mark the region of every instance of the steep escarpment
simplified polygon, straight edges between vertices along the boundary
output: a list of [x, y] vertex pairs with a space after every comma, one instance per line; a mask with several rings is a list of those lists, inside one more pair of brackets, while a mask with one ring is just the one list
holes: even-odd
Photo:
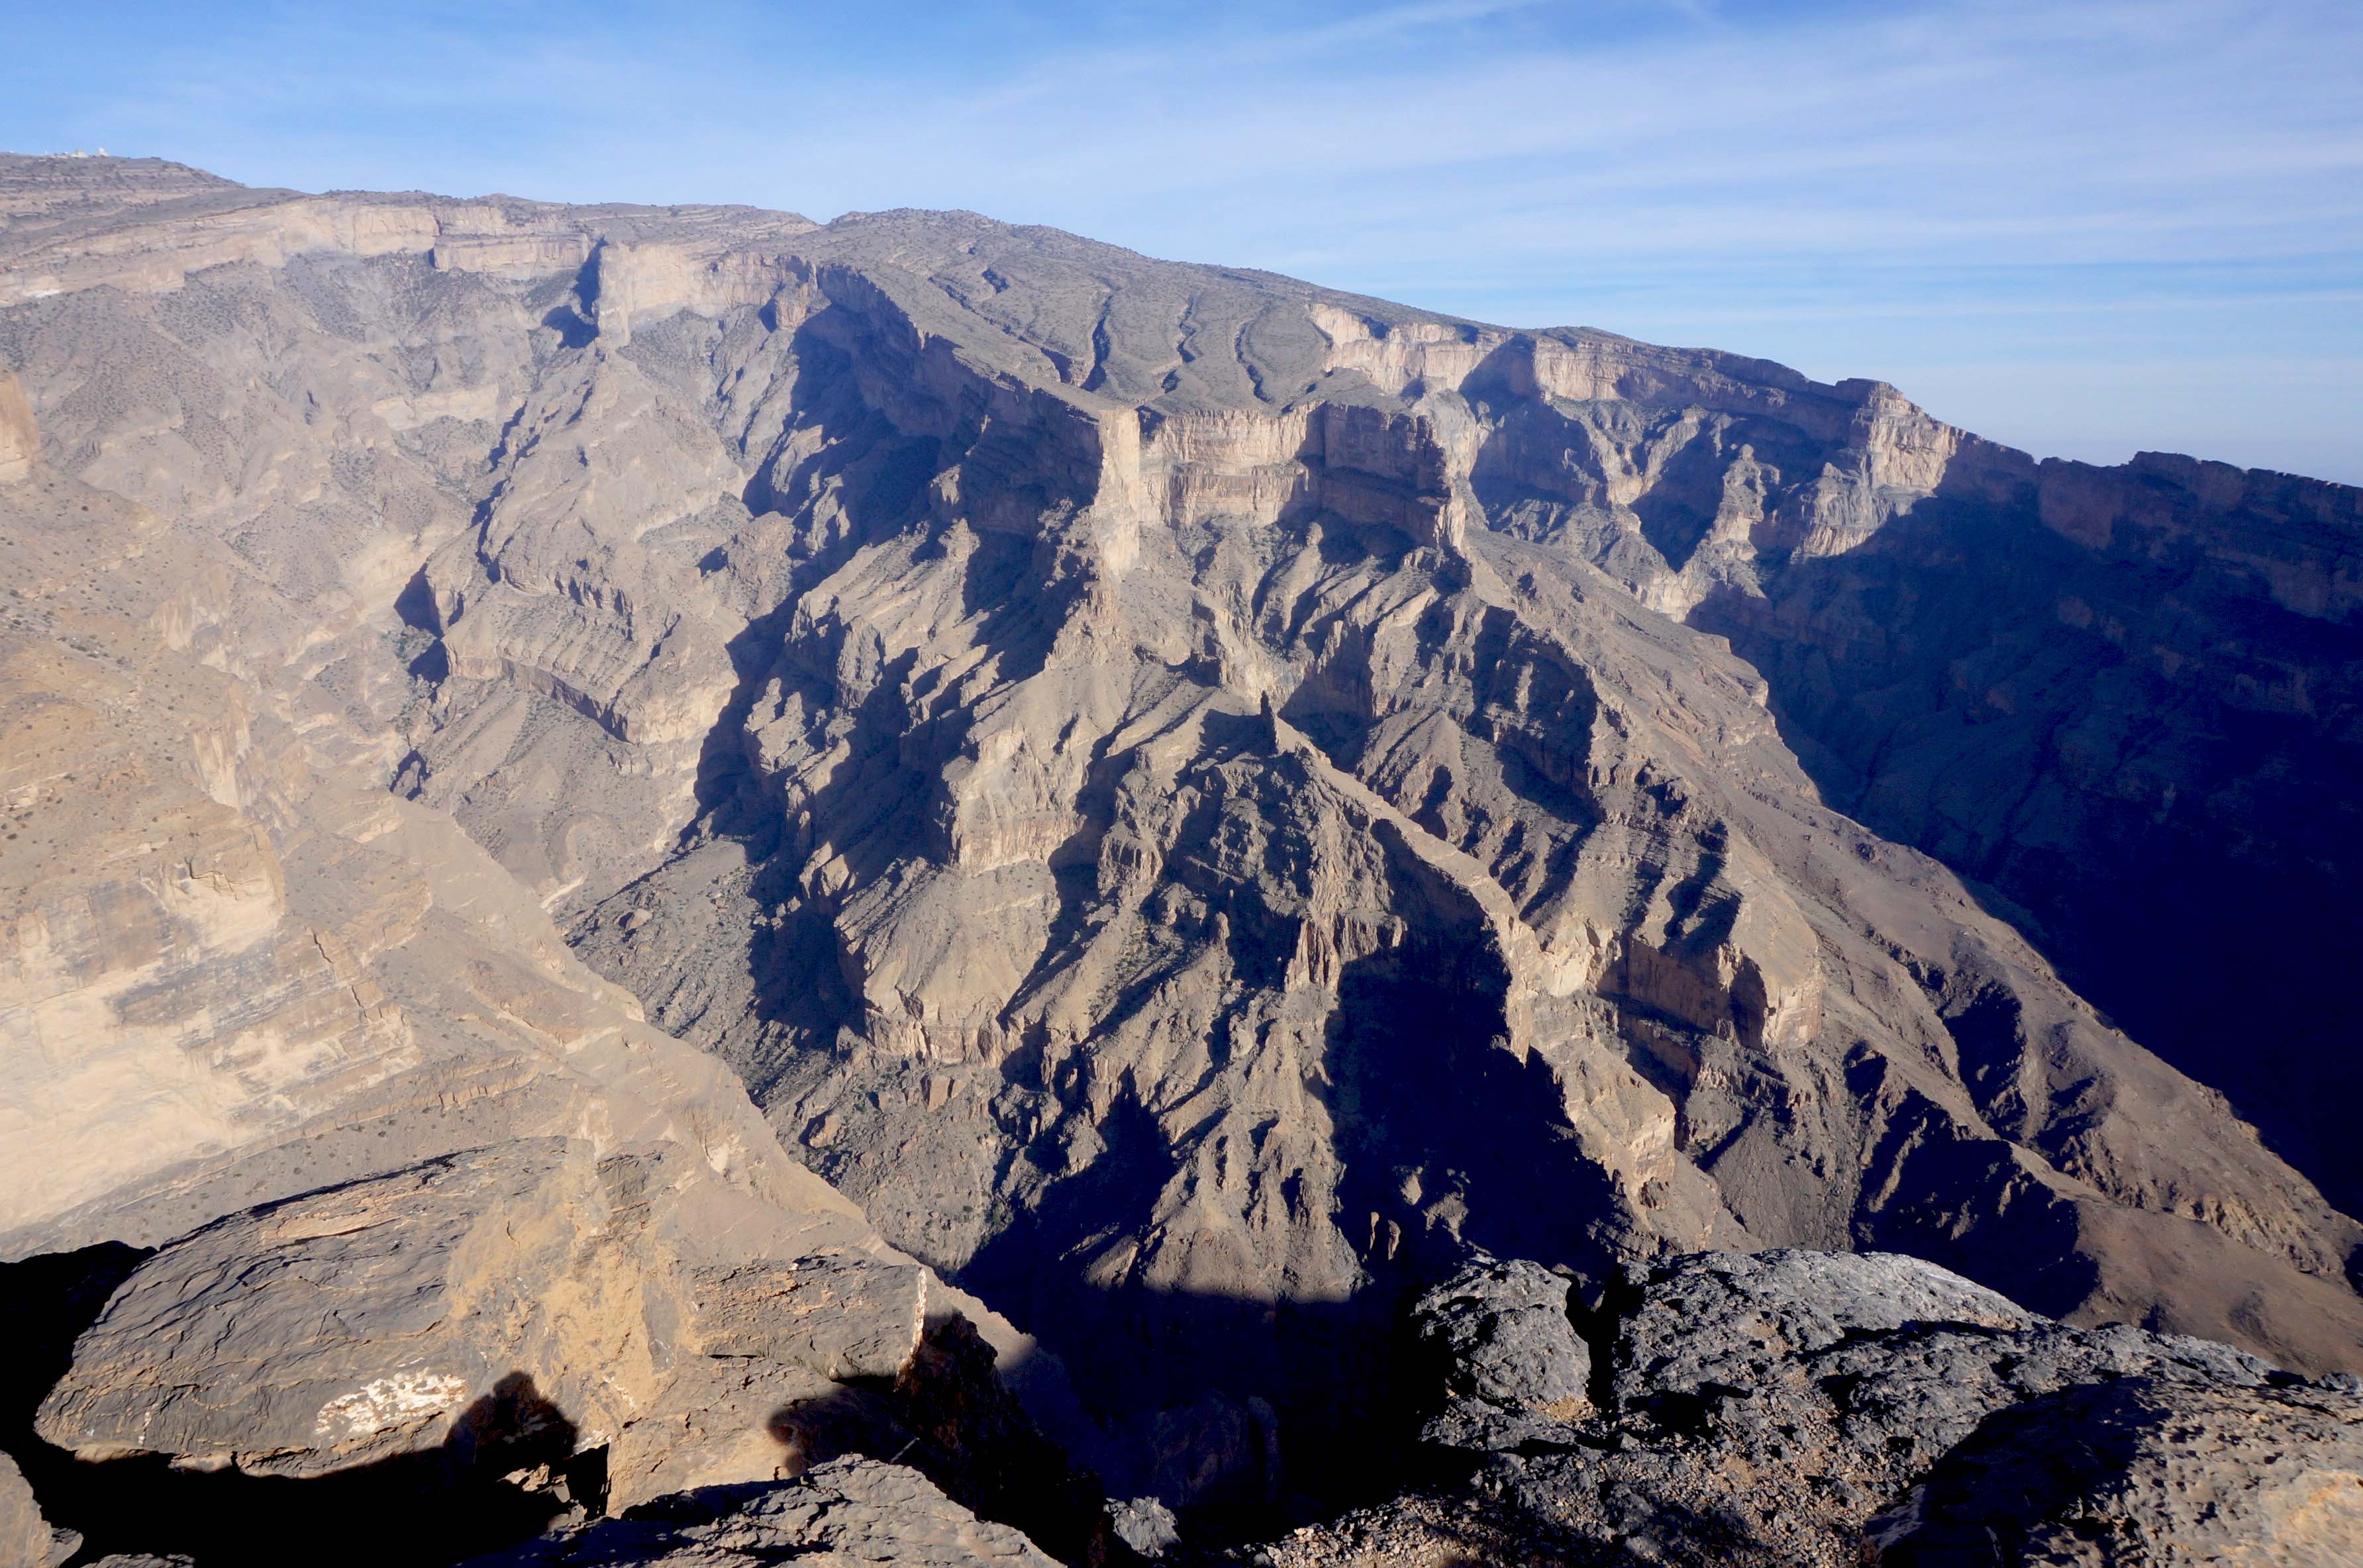
[[[389, 792], [417, 648], [394, 603], [456, 498], [369, 449], [422, 424], [366, 374], [341, 381], [371, 434], [316, 451], [269, 386], [246, 403], [201, 349], [144, 360], [135, 329], [76, 341], [83, 381], [47, 422], [12, 380], [0, 385], [26, 462], [0, 482], [0, 1254], [18, 1342], [0, 1393], [0, 1435], [55, 1530], [113, 1549], [293, 1561], [338, 1513], [365, 1508], [388, 1522], [352, 1551], [361, 1561], [441, 1562], [527, 1534], [555, 1515], [615, 1507], [684, 1485], [766, 1480], [921, 1420], [930, 1439], [910, 1450], [969, 1503], [1070, 1542], [1092, 1529], [1089, 1488], [1048, 1507], [968, 1480], [960, 1447], [985, 1435], [945, 1405], [1007, 1403], [996, 1361], [1056, 1419], [1057, 1372], [1001, 1319], [893, 1249], [850, 1202], [788, 1157], [726, 1066], [648, 1025], [635, 999], [575, 960], [535, 898], [444, 814]], [[237, 340], [256, 318], [201, 311], [182, 324], [199, 343]], [[190, 462], [142, 412], [161, 405], [194, 425]], [[1043, 1441], [1014, 1406], [990, 1427], [993, 1441]], [[61, 472], [74, 456], [125, 491]], [[111, 348], [154, 375], [116, 375]]]
[[[1863, 382], [1585, 331], [1514, 332], [960, 215], [849, 216], [299, 195], [155, 176], [150, 200], [101, 183], [0, 244], [0, 360], [25, 388], [49, 518], [100, 508], [44, 605], [79, 594], [138, 629], [79, 653], [65, 619], [28, 635], [40, 723], [146, 793], [109, 812], [139, 850], [75, 819], [27, 952], [75, 978], [42, 1039], [90, 1029], [109, 1065], [74, 1104], [139, 1106], [172, 1154], [57, 1177], [27, 1251], [109, 1238], [153, 1245], [316, 1183], [206, 1176], [227, 1150], [323, 1145], [403, 1096], [503, 1108], [492, 1131], [405, 1143], [337, 1180], [377, 1179], [508, 1140], [560, 1140], [572, 1210], [622, 1204], [620, 1080], [663, 1063], [684, 1192], [719, 1185], [776, 1206], [830, 1207], [771, 1140], [858, 1201], [887, 1241], [1039, 1337], [1071, 1364], [1117, 1493], [1206, 1510], [1334, 1501], [1366, 1474], [1397, 1372], [1398, 1305], [1479, 1248], [1575, 1280], [1598, 1306], [1631, 1264], [1704, 1249], [1877, 1247], [1913, 1253], [2078, 1322], [2198, 1333], [2314, 1372], [2363, 1356], [2363, 1309], [2347, 1275], [2361, 1232], [2215, 1091], [2156, 1058], [2055, 972], [2049, 919], [1963, 883], [1958, 835], [1880, 813], [1904, 811], [1914, 747], [1826, 738], [1873, 679], [1897, 691], [1889, 735], [1957, 713], [1951, 696], [1914, 706], [1944, 638], [2017, 602], [1944, 575], [1974, 530], [2033, 515], [2062, 550], [2112, 505], [2110, 548], [2150, 549], [2157, 466], [2080, 471], [2103, 498], [2043, 508], [2063, 480]], [[198, 1042], [245, 1076], [206, 1121], [180, 1117], [159, 1078]], [[2345, 491], [2290, 511], [2269, 555], [2339, 572]], [[132, 646], [202, 698], [172, 712], [238, 716], [157, 729], [166, 676], [83, 674], [74, 660]], [[1829, 585], [1876, 569], [1906, 584], [1891, 669], [1860, 651], [1888, 622]], [[674, 1301], [689, 1287], [652, 1262], [583, 1276]], [[99, 1367], [51, 1427], [114, 1410]], [[759, 1105], [673, 1085], [734, 1069]], [[766, 1242], [749, 1255], [784, 1267], [832, 1248]], [[2259, 776], [2311, 766], [2292, 741]]]
[[2279, 1149], [2348, 1208], [2363, 1200], [2363, 1178], [2342, 1111], [2356, 1091], [2352, 1008], [2335, 979], [2358, 938], [2346, 887], [2363, 853], [2363, 828], [2342, 781], [2356, 775], [2363, 645], [2355, 586], [2363, 571], [2363, 495], [2348, 488], [2147, 454], [2123, 470], [2018, 463], [1962, 477], [1858, 550], [1798, 567], [1763, 598], [1724, 595], [1692, 616], [1725, 635], [1771, 681], [1776, 710], [1832, 799], [1887, 836], [1915, 844], [1997, 891], [2082, 993], [2178, 1067], [2224, 1090]]
[[[1359, 1375], [1395, 1292], [1432, 1249], [1472, 1242], [1545, 1255], [1598, 1276], [1633, 1253], [1747, 1241], [1915, 1245], [2068, 1311], [2158, 1313], [2191, 1329], [2245, 1333], [2252, 1258], [2276, 1258], [2307, 1332], [2347, 1308], [2346, 1225], [2225, 1118], [2100, 1021], [1941, 871], [1828, 815], [1777, 736], [1752, 670], [1636, 607], [1556, 538], [1471, 528], [1482, 414], [1422, 366], [1416, 407], [1390, 409], [1368, 378], [1292, 407], [1151, 408], [1134, 449], [1064, 396], [975, 414], [948, 444], [938, 392], [904, 375], [873, 404], [935, 471], [884, 540], [853, 538], [780, 616], [746, 685], [744, 772], [702, 842], [582, 922], [582, 946], [684, 1031], [739, 1063], [783, 1128], [912, 1246], [1052, 1332], [1099, 1386], [1160, 1413], [1140, 1427], [1145, 1474], [1182, 1489], [1158, 1430], [1265, 1423], [1258, 1404], [1345, 1412], [1382, 1393]], [[1854, 467], [1769, 508], [1803, 548], [1843, 549], [1907, 478], [1927, 424], [1873, 392], [1859, 416], [1824, 422], [1861, 440]], [[1028, 497], [1034, 533], [966, 508], [982, 464], [998, 493]], [[863, 292], [838, 332], [876, 332], [875, 360], [908, 328]], [[1264, 1441], [1241, 1440], [1240, 1473], [1208, 1489], [1275, 1492]], [[2002, 1039], [1981, 1026], [1996, 997], [2035, 1022]], [[2275, 1215], [2218, 1195], [2276, 1187]]]

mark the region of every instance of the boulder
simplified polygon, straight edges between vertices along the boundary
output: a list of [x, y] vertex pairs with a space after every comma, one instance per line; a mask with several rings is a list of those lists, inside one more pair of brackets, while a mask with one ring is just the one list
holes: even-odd
[[801, 1568], [1055, 1568], [1055, 1562], [1014, 1529], [979, 1519], [912, 1469], [871, 1459], [848, 1457], [822, 1463], [788, 1485], [706, 1487], [654, 1500], [630, 1516], [557, 1531], [516, 1551], [479, 1560], [469, 1568], [754, 1568], [793, 1560]]
[[2363, 1562], [2363, 1409], [2352, 1396], [2308, 1386], [2224, 1387], [2149, 1376], [2075, 1386], [2000, 1412], [1949, 1452], [1895, 1506], [1869, 1524], [1871, 1562], [1887, 1568], [1988, 1562], [2098, 1568], [2161, 1562]]
[[1419, 1297], [1411, 1312], [1414, 1332], [1442, 1375], [1446, 1401], [1425, 1434], [1430, 1441], [1471, 1447], [1513, 1447], [1539, 1418], [1546, 1422], [1570, 1420], [1587, 1410], [1592, 1356], [1569, 1317], [1570, 1282], [1532, 1262], [1480, 1258]]
[[1112, 1532], [1124, 1546], [1140, 1557], [1153, 1560], [1163, 1556], [1181, 1544], [1178, 1523], [1172, 1510], [1154, 1496], [1115, 1501], [1110, 1507]]
[[[41, 1404], [36, 1425], [45, 1439], [90, 1461], [149, 1452], [261, 1474], [316, 1476], [397, 1456], [439, 1453], [468, 1473], [496, 1474], [605, 1447], [616, 1507], [686, 1485], [773, 1478], [795, 1461], [786, 1414], [861, 1380], [891, 1381], [917, 1347], [928, 1319], [928, 1275], [915, 1264], [849, 1252], [763, 1257], [762, 1209], [730, 1204], [702, 1166], [664, 1151], [599, 1158], [584, 1141], [544, 1138], [495, 1145], [230, 1217], [165, 1246], [133, 1271], [75, 1345], [72, 1365]], [[755, 1253], [740, 1261], [709, 1262], [716, 1246]]]
[[[1633, 1267], [1608, 1297], [1607, 1405], [1555, 1420], [1533, 1411], [1520, 1427], [1431, 1419], [1425, 1436], [1465, 1450], [1466, 1478], [1430, 1485], [1270, 1545], [1279, 1568], [1419, 1561], [1456, 1552], [1479, 1561], [1650, 1562], [1702, 1568], [1811, 1568], [1986, 1563], [2132, 1564], [2170, 1561], [2349, 1562], [2363, 1518], [2363, 1400], [2346, 1374], [2308, 1381], [2223, 1344], [2113, 1325], [2087, 1330], [2057, 1323], [1934, 1264], [1903, 1256], [1788, 1252], [1692, 1253]], [[1470, 1301], [1519, 1271], [1490, 1263], [1461, 1271], [1414, 1308], [1423, 1339], [1456, 1349], [1448, 1375], [1457, 1388], [1495, 1386], [1497, 1338], [1482, 1331], [1442, 1336], [1428, 1328], [1444, 1304]], [[1483, 1321], [1483, 1310], [1464, 1306], [1458, 1321]]]

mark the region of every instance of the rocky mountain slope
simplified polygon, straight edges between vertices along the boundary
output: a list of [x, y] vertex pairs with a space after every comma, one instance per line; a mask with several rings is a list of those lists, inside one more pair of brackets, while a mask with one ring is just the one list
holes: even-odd
[[1761, 598], [1730, 591], [1692, 613], [1692, 623], [1725, 634], [1770, 682], [1775, 712], [1830, 799], [1878, 832], [1925, 849], [1985, 886], [2087, 999], [2183, 1071], [2218, 1088], [2344, 1210], [2363, 1207], [2363, 1168], [2346, 1116], [2359, 1089], [2353, 1016], [2336, 977], [2363, 935], [2345, 889], [2363, 864], [2363, 821], [2346, 784], [2363, 766], [2363, 491], [2147, 453], [2119, 471], [2002, 456], [1958, 478], [1863, 547], [1789, 570]]
[[[1109, 1486], [1214, 1515], [1350, 1499], [1405, 1392], [1397, 1310], [1476, 1249], [1560, 1270], [1594, 1310], [1634, 1263], [1708, 1249], [1881, 1248], [1931, 1259], [2047, 1316], [2209, 1337], [2308, 1374], [2363, 1365], [2348, 1146], [2325, 1135], [2352, 1055], [2335, 1004], [2336, 912], [2265, 926], [2259, 902], [2342, 877], [2354, 830], [2335, 785], [2352, 733], [2357, 493], [2157, 458], [2117, 470], [2034, 461], [1935, 422], [1890, 388], [1577, 329], [1521, 333], [955, 214], [793, 215], [251, 190], [152, 160], [0, 159], [0, 685], [6, 1242], [17, 1257], [110, 1242], [150, 1249], [35, 1402], [59, 1452], [335, 1470], [379, 1452], [277, 1429], [343, 1380], [436, 1407], [401, 1442], [435, 1448], [505, 1371], [527, 1369], [575, 1430], [604, 1434], [614, 1504], [779, 1463], [755, 1408], [845, 1372], [809, 1337], [759, 1337], [768, 1372], [725, 1396], [699, 1384], [747, 1319], [713, 1280], [784, 1294], [832, 1257], [958, 1308]], [[220, 1307], [204, 1284], [261, 1252], [483, 1309], [513, 1247], [542, 1271], [490, 1341], [387, 1320], [433, 1366], [172, 1348]], [[340, 1241], [350, 1214], [402, 1228], [395, 1271]], [[220, 1381], [239, 1397], [166, 1419], [156, 1392]], [[631, 1376], [594, 1387], [637, 1322]]]
[[[449, 819], [384, 789], [402, 750], [392, 719], [409, 694], [383, 562], [354, 558], [327, 580], [270, 574], [220, 536], [47, 461], [29, 402], [13, 381], [0, 402], [0, 1257], [18, 1334], [0, 1432], [50, 1509], [97, 1545], [188, 1545], [229, 1516], [245, 1551], [272, 1562], [312, 1515], [253, 1538], [250, 1496], [183, 1476], [422, 1475], [456, 1467], [486, 1511], [526, 1521], [591, 1497], [615, 1508], [689, 1485], [768, 1479], [794, 1471], [801, 1409], [842, 1406], [848, 1381], [892, 1380], [958, 1321], [981, 1327], [993, 1349], [961, 1375], [994, 1386], [993, 1356], [1049, 1412], [1060, 1411], [1059, 1373], [1005, 1322], [895, 1250], [845, 1198], [788, 1157], [725, 1066], [646, 1024], [637, 1000], [577, 961], [537, 900]], [[353, 1549], [413, 1562], [438, 1539], [425, 1523]]]

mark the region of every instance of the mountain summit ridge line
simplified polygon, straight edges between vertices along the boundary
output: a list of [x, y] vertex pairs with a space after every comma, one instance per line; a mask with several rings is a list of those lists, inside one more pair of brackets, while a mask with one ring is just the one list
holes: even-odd
[[[0, 1235], [17, 1255], [129, 1238], [143, 1246], [320, 1185], [296, 1156], [320, 1138], [346, 1178], [386, 1171], [338, 1128], [375, 1106], [419, 1159], [460, 1152], [427, 1104], [485, 1104], [484, 1141], [588, 1137], [529, 1162], [534, 1180], [624, 1199], [616, 1126], [659, 1129], [699, 1217], [745, 1200], [958, 1287], [1014, 1362], [1032, 1334], [1071, 1373], [1111, 1485], [1211, 1508], [1341, 1496], [1390, 1386], [1384, 1349], [1399, 1304], [1473, 1251], [1559, 1269], [1595, 1307], [1631, 1264], [1706, 1250], [1881, 1249], [1925, 1257], [2049, 1316], [2207, 1336], [2313, 1373], [2363, 1363], [2352, 1060], [2335, 965], [2362, 937], [2363, 821], [2338, 789], [2363, 750], [2363, 490], [2153, 453], [2114, 469], [2032, 458], [1933, 420], [1894, 388], [1573, 327], [1519, 332], [954, 213], [796, 214], [250, 190], [161, 160], [0, 159], [0, 491], [20, 596], [44, 606], [6, 688], [82, 767], [149, 697], [143, 790], [187, 818], [208, 859], [28, 857], [3, 978], [32, 1049], [76, 1048], [0, 1091], [17, 1149]], [[193, 1094], [208, 1108], [202, 1137], [95, 1147], [112, 1116]], [[495, 904], [518, 945], [471, 967], [449, 913]], [[68, 812], [65, 773], [24, 751], [26, 800]], [[763, 1117], [716, 1088], [678, 1039], [728, 1064]], [[232, 1007], [268, 952], [285, 1011]], [[553, 1052], [580, 1080], [555, 1100], [527, 1082]], [[116, 911], [150, 909], [168, 940], [125, 937]], [[689, 1462], [651, 1452], [641, 1496]], [[379, 839], [436, 870], [406, 883]]]

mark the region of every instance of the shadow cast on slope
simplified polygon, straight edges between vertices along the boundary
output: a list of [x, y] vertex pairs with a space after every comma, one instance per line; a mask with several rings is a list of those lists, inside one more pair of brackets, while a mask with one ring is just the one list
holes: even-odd
[[[1607, 1177], [1577, 1156], [1558, 1086], [1540, 1059], [1517, 1057], [1502, 1039], [1507, 972], [1478, 926], [1441, 923], [1434, 937], [1345, 964], [1322, 1036], [1318, 1098], [1339, 1166], [1332, 1194], [1305, 1174], [1260, 1173], [1262, 1226], [1288, 1228], [1312, 1256], [1342, 1242], [1356, 1253], [1358, 1283], [1341, 1298], [1291, 1298], [1155, 1287], [1137, 1280], [1138, 1254], [1106, 1284], [1110, 1237], [1168, 1231], [1154, 1220], [1174, 1173], [1188, 1162], [1148, 1108], [1122, 1095], [1098, 1127], [1104, 1151], [1013, 1219], [958, 1275], [1066, 1363], [1131, 1469], [1109, 1478], [1115, 1492], [1148, 1492], [1182, 1506], [1201, 1539], [1245, 1540], [1386, 1496], [1430, 1462], [1414, 1441], [1423, 1388], [1402, 1327], [1408, 1299], [1474, 1250], [1548, 1261], [1601, 1286], [1614, 1277], [1614, 1255], [1604, 1235], [1618, 1208]], [[1215, 1242], [1163, 1235], [1150, 1248]]]
[[1722, 635], [1766, 677], [1780, 729], [1829, 802], [1884, 837], [1914, 845], [1949, 866], [2116, 1024], [2181, 1071], [2225, 1092], [2271, 1144], [2349, 1213], [2363, 1210], [2363, 1151], [2347, 1126], [2363, 1088], [2349, 970], [2363, 938], [2363, 907], [2350, 892], [2363, 867], [2363, 804], [2346, 786], [2363, 762], [2363, 627], [2301, 615], [2189, 539], [2120, 536], [2111, 554], [2087, 549], [2043, 524], [2031, 485], [2000, 499], [1951, 480], [1848, 553], [1790, 563], [1762, 601], [1726, 591], [1698, 606], [1691, 624]]
[[[1093, 1121], [1094, 1158], [1052, 1182], [969, 1257], [934, 1260], [1039, 1340], [1069, 1367], [1100, 1416], [1117, 1427], [1116, 1489], [1192, 1499], [1198, 1526], [1237, 1538], [1381, 1493], [1397, 1474], [1409, 1429], [1399, 1417], [1392, 1342], [1404, 1297], [1470, 1247], [1552, 1260], [1604, 1279], [1614, 1254], [1603, 1235], [1620, 1204], [1607, 1176], [1580, 1158], [1548, 1067], [1507, 1048], [1507, 973], [1481, 910], [1398, 843], [1387, 852], [1398, 907], [1445, 911], [1405, 949], [1348, 959], [1317, 1051], [1325, 1068], [1313, 1092], [1337, 1127], [1335, 1147], [1345, 1166], [1334, 1216], [1306, 1211], [1332, 1198], [1323, 1178], [1289, 1177], [1268, 1200], [1312, 1246], [1351, 1245], [1366, 1276], [1347, 1298], [1276, 1300], [1104, 1283], [1111, 1236], [1155, 1231], [1160, 1198], [1189, 1155], [1170, 1145], [1157, 1116], [1127, 1090]], [[820, 797], [839, 854], [865, 856], [894, 828], [903, 850], [936, 845], [911, 793], [932, 744], [883, 679], [851, 716], [852, 756]], [[787, 878], [809, 849], [785, 834], [757, 875], [758, 900], [789, 909], [789, 921], [755, 939], [758, 982], [787, 1006], [845, 1005], [824, 907], [802, 902]], [[1115, 781], [1104, 757], [1091, 767], [1079, 826], [1050, 859], [1061, 895], [1042, 956], [1017, 993], [1022, 998], [1070, 956], [1085, 932], [1087, 895]], [[1232, 981], [1248, 992], [1284, 993], [1297, 928], [1216, 878], [1200, 886], [1182, 864], [1171, 873], [1226, 919]], [[1577, 775], [1517, 757], [1509, 764], [1513, 790], [1594, 822]], [[1273, 747], [1271, 719], [1214, 712], [1204, 717], [1205, 765]], [[1125, 984], [1099, 1013], [1102, 1032], [1120, 1032], [1160, 984], [1153, 972]], [[1589, 712], [1595, 701], [1581, 672], [1553, 669], [1552, 709]], [[1022, 1047], [1000, 1067], [1014, 1088], [1043, 1091], [1038, 1047]], [[1193, 846], [1214, 840], [1221, 801], [1210, 796], [1171, 838]], [[1046, 1145], [1022, 1155], [1046, 1172], [1067, 1169], [1064, 1154]], [[1052, 1144], [1077, 1110], [1064, 1103], [1037, 1142]], [[886, 869], [864, 861], [856, 887]], [[1488, 624], [1493, 644], [1512, 635], [1498, 620]], [[1219, 1072], [1228, 1045], [1209, 1041]]]
[[[773, 916], [752, 934], [753, 1015], [770, 1035], [824, 1042], [860, 1015], [838, 964], [832, 929], [839, 896], [804, 886], [805, 863], [821, 834], [843, 862], [838, 888], [865, 889], [904, 857], [949, 849], [939, 773], [963, 740], [957, 716], [926, 716], [941, 671], [918, 669], [916, 650], [890, 655], [870, 626], [829, 613], [800, 620], [805, 595], [873, 546], [909, 549], [920, 569], [953, 570], [958, 608], [997, 684], [1015, 683], [1043, 668], [1057, 634], [1058, 610], [1086, 590], [1084, 582], [1052, 569], [1053, 541], [957, 524], [945, 514], [941, 491], [967, 466], [985, 464], [1004, 479], [1025, 456], [975, 410], [942, 409], [949, 433], [913, 433], [882, 413], [861, 369], [860, 335], [871, 328], [859, 309], [838, 301], [793, 329], [794, 375], [784, 434], [742, 497], [750, 512], [793, 517], [800, 532], [772, 607], [757, 616], [727, 645], [737, 683], [702, 747], [693, 788], [698, 813], [684, 843], [711, 835], [738, 842], [755, 868], [748, 897]], [[757, 708], [771, 700], [801, 703], [816, 753], [841, 746], [844, 755], [825, 782], [791, 814], [755, 761], [752, 727], [777, 716]], [[732, 1062], [759, 1097], [771, 1073], [760, 1059]], [[1089, 499], [1043, 492], [1043, 511], [1072, 513]], [[858, 701], [845, 700], [849, 676], [863, 683]], [[765, 1039], [758, 1049], [776, 1056], [778, 1039]], [[823, 737], [828, 718], [845, 721]]]
[[914, 1468], [980, 1518], [1009, 1525], [1063, 1562], [1104, 1562], [1110, 1559], [1106, 1500], [1096, 1477], [1044, 1434], [996, 1372], [996, 1353], [965, 1317], [956, 1312], [931, 1320], [910, 1357], [893, 1378], [844, 1386], [771, 1412], [768, 1430], [782, 1448], [785, 1470], [793, 1474], [841, 1454], [857, 1453]]

